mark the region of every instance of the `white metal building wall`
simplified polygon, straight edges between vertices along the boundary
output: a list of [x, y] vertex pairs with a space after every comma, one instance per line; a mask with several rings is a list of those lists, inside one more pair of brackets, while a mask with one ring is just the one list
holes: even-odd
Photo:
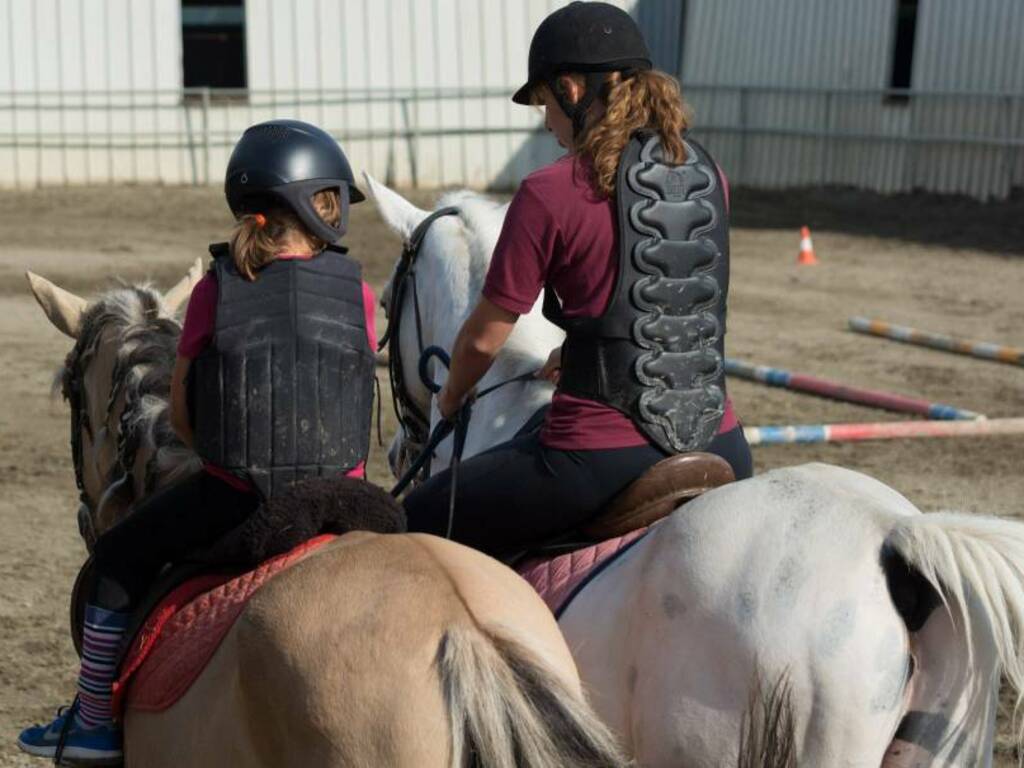
[[683, 88], [695, 112], [695, 125], [736, 183], [779, 187], [821, 183], [846, 184], [888, 192], [918, 190], [967, 193], [979, 197], [1004, 197], [1024, 182], [1024, 4], [1017, 0], [920, 0], [911, 89], [919, 93], [902, 102], [885, 98], [893, 46], [895, 0], [771, 0], [691, 0], [682, 65]]
[[[565, 0], [251, 0], [246, 1], [248, 100], [182, 101], [180, 0], [0, 0], [0, 186], [127, 181], [204, 182], [218, 179], [232, 144], [248, 124], [273, 117], [294, 117], [317, 122], [341, 138], [354, 166], [398, 184], [508, 186], [558, 153], [553, 141], [525, 141], [541, 124], [538, 111], [510, 104], [510, 91], [524, 79], [528, 42], [536, 24]], [[627, 8], [628, 0], [612, 0]]]
[[[508, 186], [559, 151], [549, 137], [536, 135], [537, 111], [512, 105], [507, 94], [522, 80], [529, 37], [541, 19], [565, 0], [246, 0], [248, 98], [233, 102], [182, 100], [180, 0], [0, 0], [0, 186], [116, 181], [212, 182], [218, 179], [231, 146], [245, 126], [268, 117], [298, 117], [322, 124], [341, 138], [355, 166], [398, 184]], [[958, 95], [913, 95], [906, 104], [884, 99], [890, 66], [895, 0], [615, 0], [635, 11], [661, 67], [681, 72], [686, 94], [696, 111], [696, 129], [736, 183], [763, 186], [836, 183], [893, 191], [918, 188], [1001, 197], [1024, 181], [1024, 4], [1019, 0], [920, 0], [912, 86], [923, 92], [958, 89]]]
[[[912, 114], [912, 131], [919, 134], [936, 131], [993, 137], [1008, 136], [1024, 141], [1024, 75], [1024, 3], [1019, 0], [930, 0], [922, 2], [914, 69], [914, 86], [923, 89], [953, 89], [962, 95], [931, 104], [916, 104]], [[985, 190], [1004, 190], [1024, 186], [1024, 149], [949, 146], [921, 147], [913, 167], [908, 172], [911, 186], [940, 192]], [[1017, 94], [1019, 98], [981, 99], [975, 94], [989, 92]]]
[[885, 86], [887, 76], [894, 2], [889, 0], [772, 0], [766, 3], [747, 0], [690, 0], [682, 71], [683, 81], [710, 85], [875, 88]]
[[[182, 115], [172, 107], [179, 101], [181, 34], [166, 34], [180, 29], [178, 0], [5, 0], [0, 3], [0, 138], [0, 178], [0, 185], [8, 186], [166, 177], [172, 165], [180, 164], [180, 151], [154, 152], [150, 147], [154, 134], [181, 130]], [[130, 153], [110, 149], [126, 135], [139, 146]], [[42, 143], [55, 148], [40, 152]], [[82, 149], [87, 142], [96, 149]]]
[[[317, 122], [342, 135], [357, 167], [366, 168], [397, 183], [493, 185], [508, 186], [549, 157], [519, 153], [527, 134], [538, 126], [538, 112], [510, 103], [511, 88], [524, 80], [527, 49], [532, 31], [547, 14], [561, 3], [550, 0], [441, 0], [350, 0], [341, 3], [322, 0], [247, 0], [250, 89], [286, 94], [300, 89], [325, 93], [374, 89], [396, 93], [398, 98], [369, 104], [277, 108], [277, 116], [292, 116]], [[414, 131], [416, 135], [360, 140], [358, 135], [381, 131], [392, 132]], [[456, 92], [494, 94], [458, 98]], [[429, 98], [431, 92], [448, 94], [446, 98]], [[245, 124], [233, 119], [233, 127]]]

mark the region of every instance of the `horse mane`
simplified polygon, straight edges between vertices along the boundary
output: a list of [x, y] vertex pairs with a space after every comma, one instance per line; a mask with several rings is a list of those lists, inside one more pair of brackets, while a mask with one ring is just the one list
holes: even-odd
[[459, 208], [459, 218], [466, 230], [466, 237], [470, 258], [469, 267], [471, 285], [475, 286], [478, 292], [482, 287], [490, 262], [493, 248], [501, 229], [508, 204], [500, 202], [473, 190], [462, 189], [445, 193], [438, 201], [437, 208], [452, 206]]
[[[114, 346], [114, 361], [106, 409], [108, 419], [115, 413], [119, 399], [123, 399], [117, 442], [118, 461], [112, 471], [121, 475], [108, 478], [108, 491], [130, 485], [137, 487], [140, 479], [143, 497], [188, 467], [196, 457], [179, 439], [170, 425], [169, 412], [170, 382], [181, 326], [166, 310], [160, 294], [147, 285], [131, 286], [126, 285], [107, 291], [87, 307], [82, 317], [78, 339], [58, 377], [65, 398], [69, 397], [75, 382], [90, 365], [105, 339]], [[143, 477], [129, 484], [139, 451], [145, 448], [151, 451]]]

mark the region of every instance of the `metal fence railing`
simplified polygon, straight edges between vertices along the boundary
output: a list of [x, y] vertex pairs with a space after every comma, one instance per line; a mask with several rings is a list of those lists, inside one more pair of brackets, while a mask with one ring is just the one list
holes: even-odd
[[[324, 126], [343, 143], [354, 165], [399, 185], [512, 187], [529, 171], [555, 156], [559, 150], [543, 132], [537, 110], [507, 108], [507, 88], [419, 88], [410, 89], [302, 90], [292, 92], [187, 90], [0, 93], [0, 186], [125, 182], [207, 184], [218, 181], [231, 148], [246, 125], [274, 117], [298, 117]], [[1024, 94], [753, 87], [688, 84], [684, 92], [695, 113], [695, 134], [707, 144], [734, 184], [763, 187], [842, 184], [889, 192], [916, 190], [968, 194], [981, 198], [1003, 198], [1024, 184]]]
[[887, 192], [920, 190], [971, 195], [980, 198], [1004, 198], [1024, 183], [1024, 94], [868, 89], [828, 89], [691, 85], [686, 88], [687, 97], [696, 110], [696, 131], [714, 147], [717, 158], [738, 184], [763, 187], [784, 187], [802, 185], [847, 185]]

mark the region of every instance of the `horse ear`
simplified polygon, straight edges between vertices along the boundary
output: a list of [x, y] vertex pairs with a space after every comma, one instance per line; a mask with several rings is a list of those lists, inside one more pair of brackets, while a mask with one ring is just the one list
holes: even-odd
[[57, 286], [51, 282], [27, 270], [26, 274], [32, 293], [52, 324], [63, 333], [72, 338], [77, 338], [80, 328], [82, 315], [87, 305], [87, 301]]
[[190, 298], [193, 289], [202, 277], [203, 273], [203, 263], [201, 258], [196, 258], [186, 275], [174, 286], [165, 293], [163, 299], [165, 307], [170, 314], [177, 314], [182, 305]]
[[404, 240], [412, 233], [416, 226], [429, 216], [429, 212], [419, 209], [402, 196], [377, 181], [369, 174], [364, 171], [363, 175], [375, 204], [386, 224]]

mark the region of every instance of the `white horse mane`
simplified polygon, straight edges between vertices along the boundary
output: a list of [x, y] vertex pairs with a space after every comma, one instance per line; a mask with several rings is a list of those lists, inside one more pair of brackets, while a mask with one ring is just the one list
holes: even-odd
[[472, 190], [463, 189], [445, 193], [437, 202], [437, 208], [452, 206], [457, 207], [460, 212], [459, 216], [466, 230], [466, 242], [469, 249], [469, 266], [473, 283], [482, 286], [491, 258], [492, 249], [483, 246], [496, 242], [508, 207], [508, 203], [502, 203]]
[[[504, 220], [508, 205], [471, 190], [459, 190], [443, 194], [435, 207], [455, 206], [460, 215], [439, 218], [431, 227], [423, 241], [417, 263], [417, 287], [425, 346], [434, 345], [451, 350], [457, 331], [478, 301]], [[467, 459], [496, 438], [510, 439], [530, 414], [551, 400], [552, 384], [539, 380], [497, 391], [478, 401], [464, 454]], [[565, 334], [542, 317], [538, 301], [529, 313], [521, 315], [490, 371], [479, 384], [480, 390], [539, 368], [553, 349], [562, 343]], [[367, 175], [366, 179], [373, 198], [386, 224], [405, 240], [430, 214]], [[426, 410], [430, 405], [430, 396], [415, 378], [407, 381], [408, 393]], [[402, 343], [405, 369], [415, 370], [418, 352], [409, 346], [410, 336]], [[438, 467], [447, 463], [449, 445], [444, 442], [435, 457]], [[391, 290], [390, 281], [383, 296], [386, 304]], [[411, 312], [409, 301], [402, 311]]]

